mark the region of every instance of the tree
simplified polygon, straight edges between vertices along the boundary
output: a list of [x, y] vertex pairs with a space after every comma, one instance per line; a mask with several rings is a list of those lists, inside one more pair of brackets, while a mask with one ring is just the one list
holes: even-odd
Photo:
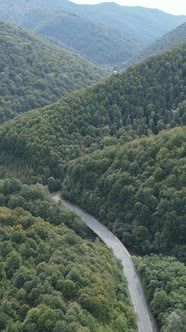
[[166, 291], [162, 290], [160, 290], [155, 292], [154, 297], [151, 304], [152, 306], [153, 313], [154, 313], [157, 318], [159, 314], [163, 312], [168, 308], [169, 304], [168, 296], [167, 295]]
[[182, 331], [183, 326], [181, 321], [181, 317], [175, 312], [173, 312], [175, 311], [171, 312], [167, 318], [168, 331], [173, 332], [178, 332]]

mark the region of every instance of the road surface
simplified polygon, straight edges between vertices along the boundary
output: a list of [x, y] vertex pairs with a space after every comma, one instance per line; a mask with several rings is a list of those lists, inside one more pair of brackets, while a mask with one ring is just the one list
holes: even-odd
[[117, 258], [121, 260], [123, 267], [123, 272], [127, 280], [132, 303], [136, 312], [138, 317], [137, 324], [139, 332], [156, 332], [157, 330], [153, 319], [146, 302], [143, 289], [138, 276], [134, 267], [131, 257], [129, 253], [125, 247], [116, 236], [113, 235], [109, 230], [93, 217], [82, 210], [78, 207], [61, 198], [60, 194], [56, 193], [51, 195], [53, 201], [57, 201], [62, 200], [64, 206], [68, 208], [75, 213], [81, 217], [81, 218], [87, 225], [107, 246], [113, 250], [114, 254]]

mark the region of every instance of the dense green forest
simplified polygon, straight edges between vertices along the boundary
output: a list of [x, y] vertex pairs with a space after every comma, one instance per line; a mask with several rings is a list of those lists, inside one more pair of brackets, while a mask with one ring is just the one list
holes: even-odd
[[135, 315], [130, 305], [127, 290], [127, 284], [122, 274], [120, 264], [109, 250], [99, 242], [95, 242], [91, 239], [86, 227], [81, 220], [62, 206], [50, 203], [44, 188], [40, 185], [21, 185], [19, 180], [12, 178], [0, 181], [0, 198], [1, 202], [0, 213], [0, 331], [5, 332], [63, 332], [112, 332], [135, 331]]
[[0, 114], [0, 123], [12, 118], [19, 113], [25, 112], [29, 110], [49, 104], [56, 101], [65, 94], [77, 89], [90, 85], [107, 75], [108, 71], [98, 67], [76, 54], [69, 50], [65, 49], [62, 45], [53, 43], [45, 38], [26, 31], [16, 26], [0, 21], [0, 40], [1, 44], [0, 53], [0, 93], [1, 97]]
[[149, 45], [144, 48], [131, 59], [127, 61], [126, 61], [119, 67], [120, 69], [125, 68], [130, 65], [138, 63], [145, 59], [149, 57], [157, 54], [170, 49], [174, 46], [182, 43], [186, 42], [186, 23], [183, 23], [183, 24], [179, 26], [175, 29], [169, 32], [159, 39], [153, 43]]
[[[77, 203], [93, 214], [117, 235], [133, 254], [155, 254], [142, 258], [138, 256], [134, 259], [145, 288], [148, 300], [162, 332], [185, 332], [185, 279], [186, 245], [185, 241], [186, 227], [185, 221], [186, 211], [186, 90], [186, 43], [116, 74], [90, 87], [67, 95], [53, 104], [42, 107], [68, 92], [91, 83], [104, 76], [105, 72], [73, 54], [53, 42], [47, 45], [45, 40], [10, 25], [1, 23], [2, 55], [0, 94], [4, 101], [1, 105], [2, 122], [30, 108], [38, 108], [18, 116], [0, 126], [0, 307], [0, 330], [7, 332], [112, 332], [135, 332], [135, 315], [129, 304], [126, 281], [122, 277], [120, 264], [114, 259], [111, 252], [102, 245], [76, 216], [60, 205], [52, 204], [42, 184], [47, 185], [50, 191], [61, 190], [64, 196]], [[16, 178], [5, 178], [11, 175], [21, 177], [26, 184], [22, 185]], [[175, 258], [162, 256], [174, 256], [183, 263], [178, 262]]]
[[56, 0], [51, 2], [47, 0], [25, 1], [15, 0], [11, 5], [9, 1], [0, 0], [0, 18], [4, 20], [18, 24], [23, 27], [60, 41], [67, 44], [79, 53], [95, 63], [109, 65], [115, 68], [122, 66], [122, 64], [134, 56], [144, 45], [155, 41], [155, 40], [186, 21], [185, 16], [177, 16], [162, 12], [158, 10], [140, 7], [134, 7], [120, 6], [115, 3], [103, 3], [95, 5], [80, 5], [66, 0], [60, 1]]
[[100, 221], [110, 228], [129, 249], [138, 253], [147, 254], [152, 252], [167, 255], [175, 255], [182, 261], [186, 262], [186, 245], [185, 241], [186, 229], [185, 217], [186, 215], [186, 180], [185, 176], [186, 168], [186, 127], [179, 127], [168, 131], [162, 131], [159, 135], [132, 141], [132, 142], [122, 145], [118, 145], [94, 152], [93, 154], [83, 156], [80, 158], [69, 163], [68, 170], [62, 185], [62, 192], [64, 196], [80, 205], [90, 212], [98, 217]]
[[[131, 35], [127, 33], [123, 34], [119, 31], [110, 28], [103, 25], [96, 24], [86, 19], [74, 14], [64, 13], [55, 14], [55, 19], [46, 22], [46, 17], [42, 18], [44, 22], [40, 22], [39, 26], [33, 29], [38, 33], [55, 38], [75, 49], [77, 52], [91, 61], [101, 65], [107, 65], [114, 66], [133, 57], [143, 44], [137, 40]], [[35, 16], [34, 13], [31, 15]]]
[[177, 125], [186, 125], [185, 81], [186, 43], [168, 52], [151, 58], [143, 63], [132, 67], [124, 72], [115, 74], [101, 82], [81, 91], [76, 92], [64, 97], [56, 103], [27, 113], [17, 117], [0, 127], [0, 137], [1, 159], [5, 164], [8, 157], [19, 158], [39, 172], [43, 173], [47, 169], [47, 176], [53, 175], [58, 178], [62, 175], [65, 162], [88, 152], [114, 144], [127, 142], [135, 138], [159, 133], [162, 129], [168, 129]]
[[143, 283], [146, 289], [146, 295], [148, 300], [149, 300], [152, 312], [159, 322], [161, 327], [162, 325], [161, 332], [186, 332], [186, 307], [185, 303], [186, 293], [186, 269], [185, 265], [179, 262], [173, 257], [164, 257], [155, 255], [151, 255], [140, 258], [139, 257], [135, 259], [137, 270], [141, 277]]

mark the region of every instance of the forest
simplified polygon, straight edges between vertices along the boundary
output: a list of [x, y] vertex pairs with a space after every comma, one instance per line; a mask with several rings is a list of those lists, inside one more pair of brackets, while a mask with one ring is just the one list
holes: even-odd
[[146, 294], [148, 301], [149, 299], [151, 309], [154, 315], [157, 319], [162, 332], [172, 331], [175, 332], [186, 332], [186, 308], [185, 304], [186, 292], [186, 266], [178, 261], [173, 257], [160, 256], [156, 255], [152, 255], [150, 256], [144, 256], [143, 258], [135, 257], [135, 262], [137, 270], [140, 275], [146, 290]]
[[120, 263], [114, 257], [110, 250], [105, 247], [101, 242], [96, 242], [94, 237], [87, 229], [80, 219], [66, 209], [49, 201], [49, 196], [45, 188], [40, 185], [22, 185], [17, 178], [9, 178], [0, 181], [0, 198], [1, 202], [0, 213], [0, 328], [1, 332], [75, 332], [100, 332], [127, 331], [134, 332], [136, 328], [136, 318], [129, 301], [126, 281], [122, 275]]
[[144, 47], [135, 55], [127, 61], [125, 61], [121, 64], [120, 65], [118, 69], [122, 69], [134, 64], [138, 63], [149, 57], [157, 54], [170, 49], [174, 47], [176, 45], [186, 42], [186, 22], [167, 33], [159, 39], [157, 40], [153, 43]]
[[118, 145], [94, 152], [95, 153], [83, 156], [69, 163], [62, 186], [62, 192], [64, 196], [77, 203], [91, 213], [97, 216], [99, 220], [112, 230], [125, 245], [133, 252], [144, 254], [148, 254], [153, 252], [168, 255], [177, 256], [179, 260], [186, 262], [186, 246], [185, 242], [186, 228], [185, 218], [186, 214], [186, 127], [180, 127], [167, 131], [162, 131], [159, 135], [132, 141], [132, 142], [122, 145]]
[[[144, 54], [147, 56], [154, 54], [154, 48], [160, 48], [162, 42], [156, 47], [150, 44], [156, 41], [165, 34], [184, 23], [186, 19], [184, 15], [173, 15], [157, 10], [149, 8], [137, 7], [121, 6], [115, 3], [107, 2], [94, 5], [77, 4], [67, 0], [57, 0], [53, 1], [43, 0], [32, 0], [32, 2], [24, 0], [15, 0], [10, 7], [10, 0], [0, 0], [0, 19], [5, 20], [37, 33], [64, 43], [70, 47], [78, 54], [99, 65], [104, 65], [108, 66], [114, 70], [124, 68], [130, 64], [136, 62], [136, 57], [141, 60]], [[165, 38], [161, 51], [171, 43]], [[177, 43], [183, 41], [178, 36]], [[150, 45], [150, 50], [146, 46]], [[139, 53], [141, 49], [143, 53]]]
[[100, 65], [108, 65], [112, 67], [117, 65], [133, 56], [142, 47], [143, 43], [138, 41], [134, 37], [127, 33], [123, 34], [115, 29], [105, 26], [102, 24], [96, 24], [93, 22], [74, 14], [66, 13], [55, 14], [53, 21], [46, 21], [45, 16], [43, 20], [44, 22], [39, 24], [39, 26], [34, 27], [34, 31], [40, 34], [54, 38], [68, 45], [74, 49], [80, 54], [89, 60]]
[[123, 277], [120, 264], [113, 255], [85, 226], [79, 218], [59, 204], [51, 203], [49, 192], [61, 191], [62, 195], [94, 215], [120, 239], [132, 254], [134, 263], [143, 283], [148, 301], [161, 332], [186, 332], [185, 292], [186, 232], [186, 99], [186, 42], [168, 51], [152, 57], [122, 72], [114, 73], [96, 84], [99, 79], [106, 76], [107, 72], [80, 57], [53, 41], [48, 41], [1, 21], [2, 58], [0, 77], [1, 113], [0, 140], [0, 331], [8, 332], [136, 332], [136, 316], [130, 304], [126, 281]]
[[39, 173], [43, 174], [47, 167], [47, 176], [61, 177], [67, 161], [94, 150], [118, 143], [122, 144], [136, 138], [157, 134], [164, 129], [169, 129], [178, 125], [186, 125], [185, 79], [186, 43], [172, 50], [151, 58], [140, 64], [131, 67], [123, 72], [112, 75], [108, 78], [86, 89], [69, 94], [54, 104], [28, 112], [4, 124], [0, 129], [0, 136], [1, 162], [5, 163], [11, 157], [19, 158]]
[[98, 67], [77, 54], [60, 43], [55, 43], [43, 37], [41, 37], [16, 26], [2, 21], [0, 21], [0, 40], [1, 44], [0, 53], [0, 93], [1, 97], [0, 114], [0, 124], [23, 112], [36, 108], [41, 107], [56, 101], [65, 94], [89, 85], [108, 75], [108, 70]]

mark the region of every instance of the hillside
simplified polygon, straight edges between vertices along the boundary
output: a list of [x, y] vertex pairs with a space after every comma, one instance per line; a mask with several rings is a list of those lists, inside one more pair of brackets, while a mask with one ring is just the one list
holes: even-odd
[[0, 92], [1, 96], [0, 117], [0, 123], [12, 118], [19, 113], [26, 112], [34, 108], [41, 107], [54, 102], [65, 94], [77, 89], [88, 86], [106, 76], [109, 72], [98, 67], [71, 51], [66, 49], [61, 45], [50, 42], [45, 38], [26, 31], [16, 26], [0, 21], [0, 40], [1, 44], [0, 53]]
[[[56, 39], [68, 45], [76, 50], [80, 54], [90, 60], [98, 64], [114, 66], [123, 61], [131, 58], [141, 48], [143, 44], [139, 42], [131, 35], [127, 33], [123, 34], [118, 31], [102, 25], [94, 23], [86, 19], [74, 14], [63, 13], [59, 14], [55, 13], [52, 20], [46, 21], [45, 15], [39, 25], [33, 28], [36, 32]], [[34, 18], [34, 13], [31, 14]]]
[[[20, 3], [17, 5], [15, 4], [12, 9], [8, 10], [9, 4], [0, 4], [0, 8], [2, 8], [2, 12], [0, 16], [4, 19], [15, 22], [25, 28], [45, 36], [54, 38], [59, 41], [69, 46], [81, 55], [94, 62], [94, 63], [114, 66], [121, 63], [123, 61], [127, 60], [139, 51], [144, 44], [136, 39], [134, 36], [127, 32], [123, 33], [111, 27], [90, 20], [85, 17], [82, 17], [73, 12], [66, 11], [62, 8], [58, 10], [54, 7], [48, 6], [48, 3], [45, 7], [39, 5], [39, 3], [31, 6], [27, 4]], [[2, 15], [6, 7], [9, 14]]]
[[[61, 190], [62, 195], [95, 216], [122, 240], [130, 252], [144, 286], [146, 296], [157, 323], [159, 331], [185, 332], [186, 320], [185, 306], [186, 218], [186, 42], [170, 50], [154, 56], [120, 73], [116, 73], [97, 83], [107, 72], [79, 56], [66, 45], [40, 37], [7, 23], [0, 22], [1, 57], [0, 64], [0, 122], [7, 121], [0, 126], [0, 332], [136, 332], [136, 318], [129, 299], [126, 280], [122, 277], [121, 264], [81, 220], [62, 205], [52, 203], [47, 189], [52, 192]], [[120, 28], [125, 29], [119, 13], [124, 17], [121, 7], [112, 3], [82, 7], [67, 0], [0, 1], [0, 14], [20, 24], [26, 22], [40, 29], [53, 23], [56, 30], [63, 16], [67, 18], [65, 38], [70, 30], [69, 17], [85, 26], [98, 28], [92, 16], [103, 19], [102, 10], [106, 14], [104, 23], [112, 17], [112, 25], [122, 22]], [[153, 19], [158, 21], [157, 29], [164, 29], [170, 17], [153, 10], [148, 26], [148, 9], [134, 8], [134, 21], [140, 23], [142, 18], [148, 32], [146, 43], [155, 34]], [[72, 8], [83, 10], [85, 17], [73, 13]], [[184, 25], [175, 31], [182, 39], [184, 32]], [[136, 27], [125, 18], [125, 26]], [[65, 7], [66, 14], [60, 12], [61, 6]], [[161, 24], [157, 17], [164, 19], [165, 24]], [[102, 38], [106, 30], [100, 28]], [[51, 20], [51, 14], [60, 21]], [[89, 9], [91, 14], [87, 17]]]
[[[120, 6], [115, 3], [102, 3], [95, 5], [80, 5], [66, 0], [58, 1], [60, 0], [55, 0], [51, 2], [47, 0], [34, 0], [31, 2], [24, 0], [17, 0], [12, 3], [10, 0], [0, 0], [0, 17], [6, 20], [9, 20], [21, 25], [27, 24], [29, 16], [29, 13], [36, 9], [40, 9], [41, 17], [42, 16], [43, 7], [49, 13], [64, 11], [78, 15], [95, 23], [103, 24], [119, 31], [123, 33], [128, 33], [139, 40], [149, 43], [154, 41], [159, 38], [167, 32], [172, 30], [181, 24], [185, 22], [185, 15], [177, 16], [165, 13], [161, 11], [157, 10], [140, 7], [136, 7]], [[48, 20], [50, 16], [46, 16], [46, 20]]]
[[186, 22], [175, 29], [166, 34], [161, 38], [155, 42], [149, 45], [144, 48], [131, 59], [129, 61], [125, 61], [120, 67], [121, 70], [121, 68], [125, 68], [130, 65], [135, 64], [149, 57], [157, 54], [164, 51], [171, 49], [173, 46], [186, 42]]
[[123, 325], [127, 331], [135, 332], [135, 315], [132, 308], [129, 304], [129, 299], [127, 293], [127, 283], [122, 274], [120, 263], [114, 258], [112, 253], [102, 243], [96, 243], [93, 235], [89, 233], [87, 229], [80, 219], [61, 206], [52, 204], [48, 199], [46, 191], [41, 185], [31, 186], [23, 185], [15, 178], [0, 180], [0, 197], [1, 201], [0, 214], [0, 278], [1, 290], [0, 313], [0, 330], [6, 332], [10, 331], [19, 332], [38, 332], [45, 331], [50, 332], [65, 331], [72, 332], [76, 331], [97, 332], [104, 332], [123, 331]]
[[79, 52], [90, 59], [99, 64], [109, 64], [113, 65], [121, 63], [125, 61], [139, 51], [144, 44], [153, 42], [169, 31], [175, 28], [186, 20], [185, 16], [175, 16], [157, 10], [140, 7], [130, 7], [120, 6], [114, 3], [103, 3], [96, 5], [78, 5], [70, 1], [65, 0], [61, 1], [56, 0], [51, 2], [45, 0], [33, 1], [17, 0], [13, 2], [0, 0], [0, 17], [5, 20], [16, 23], [23, 27], [39, 32], [50, 37], [54, 37], [61, 41], [66, 43]]
[[143, 254], [156, 253], [173, 256], [177, 256], [182, 261], [186, 262], [186, 245], [185, 241], [186, 227], [185, 219], [186, 213], [186, 183], [185, 179], [186, 163], [186, 127], [178, 127], [168, 131], [163, 131], [156, 136], [152, 136], [148, 138], [139, 139], [123, 145], [118, 145], [94, 152], [95, 153], [83, 156], [69, 163], [67, 172], [62, 185], [62, 192], [63, 196], [77, 203], [91, 213], [99, 217], [100, 221], [110, 228], [131, 251]]
[[[120, 31], [123, 33], [127, 32], [129, 33], [139, 40], [148, 43], [152, 42], [159, 38], [167, 32], [173, 29], [177, 26], [185, 22], [186, 18], [183, 14], [182, 16], [177, 16], [166, 13], [159, 10], [146, 8], [137, 6], [135, 7], [121, 6], [113, 2], [108, 2], [102, 3], [92, 6], [88, 5], [81, 5], [74, 7], [74, 12], [82, 16], [111, 27]], [[67, 1], [63, 4], [63, 8], [66, 8], [72, 12], [72, 3]]]
[[157, 134], [164, 129], [186, 124], [185, 81], [186, 44], [158, 56], [151, 58], [143, 63], [132, 67], [122, 73], [115, 74], [101, 82], [89, 88], [76, 92], [64, 97], [56, 103], [27, 113], [17, 117], [0, 128], [0, 147], [3, 155], [2, 159], [5, 164], [10, 160], [8, 156], [20, 158], [40, 172], [47, 166], [49, 170], [46, 174], [52, 173], [55, 177], [59, 177], [63, 172], [64, 162], [75, 158], [84, 153], [92, 151], [109, 145], [126, 142], [145, 135]]

